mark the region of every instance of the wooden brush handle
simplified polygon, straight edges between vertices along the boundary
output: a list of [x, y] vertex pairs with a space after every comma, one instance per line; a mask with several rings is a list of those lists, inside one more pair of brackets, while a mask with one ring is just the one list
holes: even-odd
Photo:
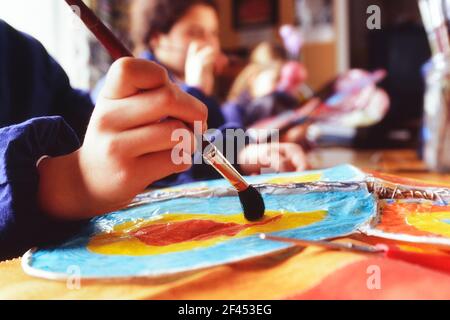
[[108, 27], [106, 27], [103, 23], [95, 14], [90, 8], [86, 6], [82, 0], [65, 0], [68, 5], [76, 7], [79, 9], [79, 16], [86, 26], [95, 36], [106, 49], [114, 60], [124, 57], [132, 57], [133, 55], [117, 38], [111, 31]]

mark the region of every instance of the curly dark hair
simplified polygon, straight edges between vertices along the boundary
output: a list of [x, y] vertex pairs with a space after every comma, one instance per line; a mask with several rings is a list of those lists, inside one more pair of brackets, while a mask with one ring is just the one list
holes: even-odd
[[187, 12], [192, 7], [196, 5], [205, 5], [211, 7], [217, 12], [217, 6], [213, 0], [133, 0], [130, 10], [130, 31], [132, 40], [136, 51], [138, 51], [146, 49], [151, 38], [157, 34], [166, 34], [170, 32], [172, 28]]

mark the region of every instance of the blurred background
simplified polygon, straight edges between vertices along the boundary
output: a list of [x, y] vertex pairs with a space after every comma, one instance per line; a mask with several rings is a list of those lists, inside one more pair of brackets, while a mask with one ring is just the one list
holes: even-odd
[[[291, 59], [299, 60], [306, 69], [308, 76], [304, 85], [313, 93], [320, 96], [338, 77], [355, 68], [367, 71], [384, 70], [388, 73], [377, 86], [389, 95], [389, 109], [383, 118], [369, 126], [354, 126], [350, 129], [324, 134], [328, 129], [322, 127], [322, 135], [335, 137], [314, 142], [323, 145], [343, 145], [355, 148], [419, 148], [423, 110], [424, 82], [421, 70], [431, 54], [416, 0], [216, 0], [220, 15], [220, 38], [223, 49], [229, 59], [227, 67], [218, 75], [214, 93], [221, 102], [225, 101], [234, 80], [247, 64], [252, 50], [261, 42], [284, 46], [279, 30], [282, 25], [291, 25], [301, 32], [301, 52]], [[30, 1], [26, 0], [0, 1], [0, 17], [16, 28], [30, 34], [39, 39], [64, 68], [70, 77], [73, 86], [85, 89], [92, 89], [100, 78], [105, 74], [111, 62], [106, 52], [72, 14], [63, 1], [51, 0]], [[129, 0], [85, 0], [87, 4], [105, 21], [124, 42], [131, 46], [128, 34], [128, 14]], [[371, 15], [367, 9], [374, 4], [380, 9], [380, 27], [374, 29], [368, 28], [367, 22]]]

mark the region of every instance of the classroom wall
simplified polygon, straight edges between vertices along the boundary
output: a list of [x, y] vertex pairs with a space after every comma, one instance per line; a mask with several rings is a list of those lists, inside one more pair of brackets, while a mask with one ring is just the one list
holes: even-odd
[[[233, 24], [233, 9], [232, 0], [216, 0], [220, 12], [221, 28], [221, 37], [222, 45], [225, 50], [232, 50], [243, 47], [251, 47], [260, 41], [268, 37], [273, 40], [278, 39], [278, 26], [267, 28], [260, 28], [257, 30], [235, 30]], [[294, 0], [279, 0], [279, 25], [286, 24], [290, 24], [294, 23], [295, 19]]]
[[331, 41], [329, 42], [305, 44], [303, 51], [303, 62], [308, 70], [309, 76], [308, 85], [314, 90], [319, 90], [324, 85], [338, 76], [337, 55], [337, 47], [335, 41]]
[[[256, 30], [234, 30], [233, 23], [232, 0], [216, 0], [220, 11], [221, 27], [221, 34], [220, 34], [222, 45], [225, 50], [234, 51], [244, 48], [252, 48], [258, 43], [264, 40], [279, 41], [278, 30], [279, 26], [286, 24], [291, 24], [295, 23], [295, 0], [279, 0], [279, 25], [269, 28], [259, 28]], [[314, 90], [318, 89], [325, 84], [336, 77], [340, 70], [340, 65], [347, 65], [339, 62], [347, 61], [347, 57], [339, 57], [338, 39], [330, 41], [311, 42], [304, 44], [302, 61], [306, 66], [310, 73], [309, 84]], [[348, 18], [336, 16], [340, 13], [337, 9], [335, 13], [336, 27], [336, 34], [344, 35], [345, 30], [338, 30], [338, 22], [340, 18]], [[336, 3], [340, 3], [348, 0], [335, 0]], [[345, 55], [349, 54], [345, 50], [340, 50]]]

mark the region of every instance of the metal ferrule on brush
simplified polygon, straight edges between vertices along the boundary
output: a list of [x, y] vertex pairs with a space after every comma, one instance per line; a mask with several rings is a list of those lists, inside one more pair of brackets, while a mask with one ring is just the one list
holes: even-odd
[[235, 168], [231, 164], [219, 150], [211, 142], [207, 141], [203, 143], [203, 158], [211, 165], [226, 179], [240, 192], [244, 191], [248, 189], [249, 185]]

